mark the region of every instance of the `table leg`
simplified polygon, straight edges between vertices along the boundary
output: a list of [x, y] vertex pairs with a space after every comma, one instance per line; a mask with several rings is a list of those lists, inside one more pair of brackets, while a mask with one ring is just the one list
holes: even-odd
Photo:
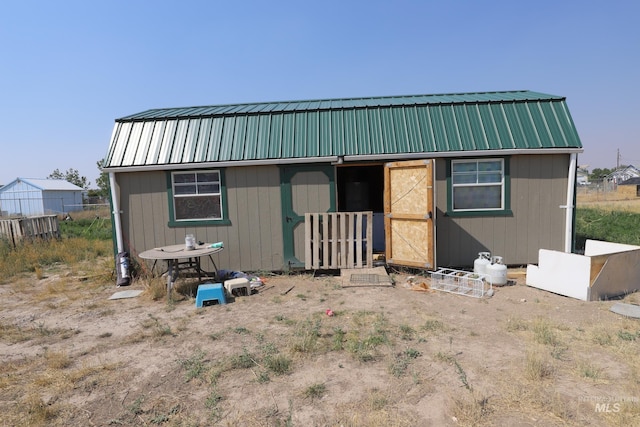
[[173, 286], [174, 283], [177, 277], [177, 266], [174, 266], [174, 263], [178, 260], [173, 260], [169, 259], [171, 260], [167, 260], [168, 267], [167, 278], [167, 297], [169, 302], [171, 298], [171, 293]]
[[211, 255], [209, 255], [209, 258], [214, 267], [215, 274], [215, 278], [217, 281], [218, 273], [218, 268], [216, 264]]
[[202, 270], [200, 264], [200, 258], [198, 257], [196, 257], [193, 262], [194, 262], [196, 271], [197, 271], [198, 277], [198, 281], [201, 282], [202, 280]]

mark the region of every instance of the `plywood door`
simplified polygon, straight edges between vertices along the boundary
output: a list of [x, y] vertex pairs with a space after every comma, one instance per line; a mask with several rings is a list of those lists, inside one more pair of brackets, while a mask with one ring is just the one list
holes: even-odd
[[412, 267], [435, 268], [435, 243], [434, 214], [433, 173], [434, 161], [430, 160], [423, 160], [386, 163], [384, 172], [385, 178], [384, 200], [385, 220], [386, 255], [387, 263]]

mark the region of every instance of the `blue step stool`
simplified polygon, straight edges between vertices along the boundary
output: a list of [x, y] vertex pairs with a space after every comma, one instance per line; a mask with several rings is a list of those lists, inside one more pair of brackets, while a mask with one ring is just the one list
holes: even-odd
[[209, 283], [203, 284], [198, 286], [195, 304], [196, 308], [203, 307], [203, 303], [207, 301], [212, 301], [217, 300], [217, 304], [226, 304], [225, 294], [224, 289], [222, 284], [218, 283], [213, 284]]

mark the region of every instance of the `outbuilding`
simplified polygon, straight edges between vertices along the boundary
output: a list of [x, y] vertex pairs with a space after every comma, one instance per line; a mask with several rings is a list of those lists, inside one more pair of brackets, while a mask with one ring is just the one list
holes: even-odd
[[0, 211], [3, 216], [30, 216], [48, 214], [65, 214], [83, 209], [83, 189], [65, 180], [47, 179], [18, 178], [8, 184], [0, 188]]
[[640, 177], [634, 177], [626, 180], [618, 184], [617, 191], [618, 195], [619, 195], [626, 199], [635, 199], [640, 197]]
[[387, 263], [432, 269], [437, 266], [470, 267], [481, 250], [503, 256], [507, 264], [525, 265], [536, 261], [540, 248], [572, 252], [577, 156], [583, 149], [564, 97], [529, 91], [492, 92], [315, 100], [153, 109], [117, 119], [102, 169], [110, 176], [117, 250], [130, 252], [133, 256], [146, 249], [183, 242], [188, 233], [205, 242], [223, 241], [226, 249], [219, 254], [219, 264], [236, 271], [283, 270], [321, 265], [343, 267], [344, 251], [359, 254], [361, 244], [367, 251], [385, 252]]
[[604, 180], [611, 183], [615, 186], [632, 178], [640, 177], [640, 169], [639, 169], [632, 165], [627, 166], [622, 166], [617, 168], [612, 172], [604, 177]]

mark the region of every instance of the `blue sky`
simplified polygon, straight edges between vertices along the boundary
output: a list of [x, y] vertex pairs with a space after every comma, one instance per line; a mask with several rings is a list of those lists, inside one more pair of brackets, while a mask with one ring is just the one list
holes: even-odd
[[619, 148], [621, 163], [640, 165], [640, 39], [640, 3], [634, 0], [584, 1], [401, 1], [193, 1], [66, 1], [25, 0], [5, 3], [0, 19], [0, 183], [5, 184], [17, 178], [44, 178], [56, 169], [76, 169], [94, 184], [99, 172], [95, 164], [106, 154], [115, 118], [153, 108], [326, 98], [513, 90], [524, 89], [565, 96], [585, 150], [577, 160], [591, 168], [615, 167]]

